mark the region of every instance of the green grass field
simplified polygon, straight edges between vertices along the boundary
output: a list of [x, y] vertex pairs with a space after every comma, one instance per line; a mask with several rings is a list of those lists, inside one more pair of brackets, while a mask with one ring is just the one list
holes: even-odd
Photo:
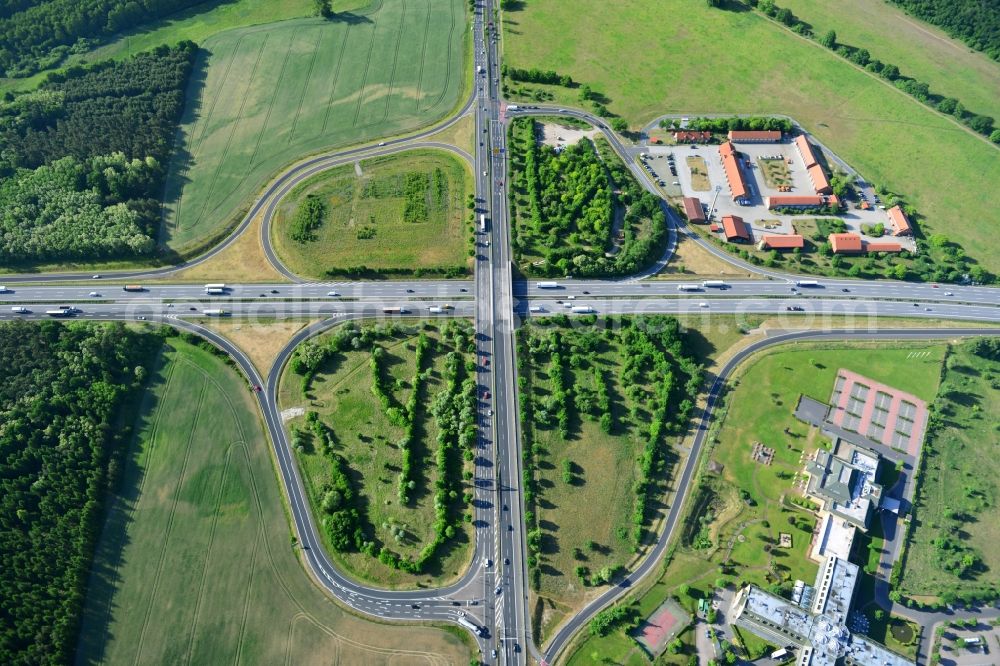
[[268, 179], [286, 165], [313, 152], [406, 132], [442, 117], [454, 109], [467, 86], [466, 63], [469, 43], [464, 4], [458, 0], [412, 5], [399, 0], [385, 0], [369, 12], [349, 20], [300, 19], [221, 32], [205, 40], [183, 120], [178, 154], [171, 163], [166, 190], [166, 213], [162, 241], [173, 251], [184, 253], [201, 248], [222, 234]]
[[[1000, 534], [1000, 512], [995, 503], [1000, 490], [1000, 462], [995, 455], [998, 428], [996, 415], [1000, 412], [1000, 363], [971, 354], [968, 345], [960, 345], [953, 348], [936, 402], [943, 425], [925, 444], [924, 474], [916, 509], [917, 519], [910, 537], [901, 586], [904, 594], [919, 596], [945, 596], [973, 592], [996, 586], [996, 572], [1000, 566], [1000, 554], [996, 547]], [[955, 559], [955, 555], [946, 555], [932, 541], [941, 536], [952, 536], [981, 558], [981, 563], [965, 575], [946, 570], [941, 563], [941, 559]]]
[[[428, 323], [419, 327], [433, 343], [422, 366], [428, 374], [418, 402], [417, 441], [413, 447], [413, 464], [417, 479], [408, 504], [401, 504], [397, 492], [397, 474], [401, 468], [402, 452], [397, 444], [405, 429], [390, 422], [372, 391], [371, 350], [349, 351], [338, 355], [322, 367], [313, 379], [307, 399], [303, 397], [300, 377], [289, 370], [283, 374], [279, 395], [281, 409], [300, 407], [317, 411], [321, 420], [332, 428], [337, 441], [337, 452], [346, 462], [363, 508], [371, 538], [402, 556], [416, 558], [423, 547], [433, 539], [435, 487], [438, 477], [436, 465], [438, 422], [430, 412], [433, 401], [445, 390], [444, 368], [447, 355], [456, 350], [452, 338], [444, 335], [437, 327]], [[466, 568], [471, 552], [471, 524], [463, 522], [453, 538], [446, 541], [427, 573], [418, 576], [389, 567], [375, 557], [359, 552], [334, 552], [326, 532], [322, 531], [330, 555], [356, 578], [392, 588], [439, 584], [457, 578]], [[406, 327], [375, 343], [386, 351], [380, 365], [395, 405], [405, 405], [412, 391], [415, 371], [415, 345], [418, 327]], [[331, 464], [315, 445], [296, 452], [304, 483], [317, 516]], [[304, 425], [304, 416], [289, 419], [289, 429]], [[331, 334], [318, 338], [321, 345]], [[401, 539], [396, 533], [401, 529], [404, 535]]]
[[[879, 0], [840, 0], [836, 5], [809, 0], [785, 0], [778, 5], [791, 9], [796, 16], [812, 25], [815, 33], [822, 36], [830, 29], [836, 30], [838, 42], [868, 50], [874, 58], [897, 65], [903, 75], [928, 83], [933, 92], [958, 99], [971, 111], [1000, 119], [1000, 65], [983, 54], [972, 49], [930, 24], [909, 16], [897, 7]], [[891, 32], [893, 39], [885, 39]]]
[[76, 662], [81, 663], [261, 663], [457, 663], [468, 662], [469, 651], [453, 633], [425, 627], [386, 627], [344, 612], [311, 582], [291, 544], [284, 502], [256, 408], [244, 379], [209, 352], [171, 338], [137, 418], [137, 432], [120, 492], [114, 496], [95, 559]]
[[[712, 10], [703, 4], [672, 0], [653, 4], [631, 0], [616, 4], [614, 11], [596, 0], [570, 3], [522, 2], [523, 10], [505, 13], [505, 60], [510, 67], [551, 69], [592, 87], [609, 98], [608, 108], [637, 126], [665, 113], [787, 113], [868, 178], [904, 195], [921, 213], [917, 223], [925, 235], [940, 232], [962, 245], [966, 252], [994, 274], [1000, 272], [1000, 235], [983, 230], [995, 216], [988, 192], [992, 183], [1000, 182], [1000, 162], [997, 149], [911, 98], [843, 61], [840, 57], [781, 28], [755, 13]], [[559, 103], [579, 105], [579, 90], [549, 86]]]
[[[325, 270], [363, 265], [383, 273], [410, 272], [418, 269], [464, 267], [468, 261], [469, 233], [464, 222], [469, 214], [465, 206], [468, 197], [472, 195], [474, 179], [468, 166], [450, 153], [434, 150], [417, 150], [400, 155], [363, 161], [359, 164], [363, 175], [358, 176], [353, 165], [340, 167], [316, 176], [296, 187], [281, 203], [272, 230], [272, 241], [281, 260], [297, 275], [318, 279], [326, 278]], [[291, 237], [291, 221], [303, 200], [310, 195], [319, 197], [326, 205], [327, 214], [324, 223], [315, 233], [315, 240], [299, 242]], [[427, 179], [420, 198], [426, 203], [427, 219], [419, 222], [404, 221], [406, 177], [414, 175]]]
[[[183, 10], [163, 19], [126, 32], [114, 40], [78, 55], [72, 55], [62, 63], [61, 67], [109, 59], [119, 59], [164, 44], [172, 44], [186, 39], [200, 43], [216, 33], [238, 27], [313, 16], [316, 4], [311, 0], [284, 0], [280, 2], [265, 0], [208, 0], [189, 9]], [[0, 78], [0, 92], [34, 89], [48, 73], [57, 69], [41, 71], [30, 77], [14, 79]], [[372, 0], [334, 0], [332, 4], [335, 10], [352, 12], [367, 7]]]

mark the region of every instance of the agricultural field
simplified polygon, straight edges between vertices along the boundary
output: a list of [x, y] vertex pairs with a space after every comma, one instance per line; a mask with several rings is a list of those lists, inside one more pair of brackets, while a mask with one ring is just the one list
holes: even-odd
[[[574, 3], [522, 3], [519, 10], [506, 12], [505, 59], [510, 66], [552, 69], [600, 92], [608, 109], [637, 127], [667, 113], [783, 113], [791, 116], [871, 181], [903, 194], [918, 209], [917, 224], [925, 238], [939, 232], [958, 245], [988, 271], [1000, 274], [1000, 235], [982, 232], [982, 220], [992, 219], [991, 199], [983, 194], [1000, 176], [997, 148], [881, 80], [857, 68], [817, 44], [806, 41], [753, 12], [731, 12], [675, 0], [654, 5], [630, 0], [608, 12], [604, 2], [585, 0]], [[559, 104], [580, 105], [579, 90], [557, 86], [543, 86]], [[637, 38], [637, 32], [656, 25], [656, 38]], [[684, 21], [663, 21], [663, 16], [684, 16]], [[631, 64], [623, 72], [620, 62]]]
[[[831, 29], [836, 30], [838, 42], [869, 50], [872, 57], [899, 67], [901, 74], [928, 83], [931, 90], [944, 96], [958, 99], [970, 111], [1000, 119], [1000, 65], [981, 52], [977, 52], [928, 23], [912, 17], [890, 3], [873, 0], [841, 0], [836, 6], [807, 0], [783, 0], [779, 5], [790, 9], [797, 17], [811, 25], [814, 33], [821, 36]], [[895, 38], [885, 39], [890, 32]]]
[[983, 342], [968, 342], [952, 348], [934, 406], [936, 414], [924, 448], [923, 479], [919, 487], [915, 510], [918, 519], [911, 528], [900, 588], [905, 595], [920, 598], [936, 597], [945, 603], [974, 598], [980, 595], [995, 596], [997, 588], [995, 572], [1000, 568], [1000, 555], [996, 547], [1000, 534], [1000, 516], [995, 499], [1000, 493], [1000, 466], [994, 452], [998, 432], [996, 414], [1000, 413], [1000, 358], [994, 337], [992, 349]]
[[666, 221], [658, 199], [642, 189], [604, 139], [580, 136], [578, 141], [557, 147], [537, 141], [542, 125], [533, 119], [517, 119], [510, 126], [511, 175], [510, 180], [512, 228], [511, 233], [512, 250], [522, 272], [532, 276], [610, 277], [635, 274], [661, 257], [667, 240]]
[[392, 631], [339, 609], [307, 576], [290, 541], [284, 503], [255, 404], [244, 380], [212, 352], [174, 337], [168, 343], [136, 420], [137, 435], [125, 465], [122, 485], [113, 498], [96, 555], [77, 652], [77, 663], [315, 663], [319, 655], [346, 663], [457, 663], [469, 660], [468, 648], [452, 633], [428, 627], [394, 626]]
[[[722, 587], [732, 588], [739, 582], [752, 582], [774, 590], [797, 578], [813, 581], [818, 567], [806, 558], [814, 520], [811, 513], [793, 504], [781, 504], [780, 497], [793, 489], [793, 476], [802, 469], [801, 454], [819, 443], [817, 435], [792, 415], [799, 393], [823, 400], [829, 399], [837, 369], [843, 366], [929, 400], [935, 393], [945, 346], [914, 343], [904, 348], [865, 344], [843, 345], [792, 344], [757, 356], [739, 374], [712, 427], [718, 439], [708, 458], [724, 466], [721, 474], [704, 474], [686, 509], [686, 517], [663, 574], [628, 602], [637, 617], [644, 617], [669, 596], [676, 596], [687, 610], [694, 614], [696, 600]], [[617, 655], [615, 663], [644, 663], [633, 642], [620, 630], [603, 637], [591, 636], [579, 644], [569, 663], [586, 664], [591, 653]], [[774, 446], [775, 454], [772, 465], [760, 465], [750, 459], [748, 442], [778, 443], [788, 438], [790, 445]], [[677, 655], [664, 654], [665, 664], [686, 664], [692, 649], [686, 642]], [[792, 549], [777, 548], [778, 532], [792, 533]], [[911, 357], [914, 351], [931, 352], [917, 360]]]
[[278, 402], [282, 408], [302, 411], [287, 421], [308, 497], [329, 553], [346, 571], [361, 580], [394, 588], [441, 584], [457, 578], [467, 566], [471, 551], [472, 448], [476, 438], [474, 415], [476, 392], [473, 330], [467, 322], [449, 321], [445, 326], [427, 322], [416, 325], [345, 325], [300, 346], [282, 378]]
[[532, 481], [525, 489], [527, 536], [535, 634], [541, 638], [592, 595], [592, 589], [614, 581], [619, 571], [644, 549], [664, 508], [658, 499], [677, 457], [669, 449], [684, 429], [702, 380], [700, 368], [687, 349], [686, 340], [674, 318], [653, 316], [630, 319], [602, 319], [572, 327], [564, 316], [544, 319], [518, 330], [519, 375], [525, 469]]
[[166, 190], [166, 212], [161, 241], [173, 251], [185, 254], [201, 249], [224, 234], [250, 199], [282, 167], [314, 152], [407, 132], [449, 114], [460, 101], [468, 85], [464, 67], [470, 47], [463, 2], [456, 0], [408, 6], [401, 0], [385, 0], [368, 13], [350, 20], [299, 19], [226, 31], [205, 39], [197, 69], [201, 74], [190, 88], [177, 155], [170, 165]]
[[[409, 275], [427, 273], [466, 274], [470, 246], [466, 203], [473, 195], [473, 179], [467, 165], [448, 152], [437, 150], [418, 150], [394, 156], [376, 158], [336, 168], [313, 177], [298, 186], [283, 199], [272, 226], [272, 241], [280, 259], [295, 274], [317, 280], [347, 274]], [[351, 270], [364, 265], [365, 271]]]

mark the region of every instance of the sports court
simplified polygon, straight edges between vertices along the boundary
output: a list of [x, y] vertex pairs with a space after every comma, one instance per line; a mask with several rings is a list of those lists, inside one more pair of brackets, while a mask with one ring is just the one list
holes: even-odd
[[690, 623], [690, 616], [673, 600], [668, 599], [649, 617], [637, 628], [634, 635], [637, 641], [647, 652], [654, 659], [664, 651], [668, 643], [682, 630]]
[[858, 433], [872, 440], [915, 456], [919, 451], [927, 420], [926, 403], [912, 395], [844, 369], [839, 369], [830, 401], [832, 406], [829, 416], [830, 422], [847, 430]]

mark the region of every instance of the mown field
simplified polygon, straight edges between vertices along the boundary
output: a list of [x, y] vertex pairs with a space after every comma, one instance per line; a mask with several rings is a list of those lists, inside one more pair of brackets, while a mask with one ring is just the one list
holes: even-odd
[[[450, 153], [437, 150], [418, 150], [399, 155], [363, 161], [358, 165], [360, 176], [354, 165], [343, 166], [318, 175], [297, 186], [281, 203], [272, 228], [272, 242], [283, 263], [297, 275], [318, 279], [331, 277], [326, 271], [343, 271], [352, 267], [364, 266], [375, 272], [405, 274], [428, 269], [464, 271], [468, 260], [469, 237], [466, 202], [473, 193], [474, 180], [467, 165]], [[305, 200], [316, 197], [321, 204], [320, 223], [305, 240], [298, 240], [296, 219]]]
[[91, 579], [76, 663], [330, 663], [459, 663], [469, 661], [468, 649], [452, 633], [425, 627], [393, 627], [391, 631], [341, 610], [308, 578], [289, 539], [289, 527], [267, 443], [246, 381], [210, 352], [172, 338], [137, 418], [137, 436], [126, 465], [122, 487], [111, 503]]
[[[785, 0], [778, 5], [791, 9], [796, 16], [810, 24], [818, 36], [831, 29], [836, 30], [838, 42], [868, 50], [874, 58], [898, 66], [902, 74], [927, 83], [938, 94], [958, 99], [971, 111], [1000, 119], [1000, 64], [949, 36], [940, 29], [908, 15], [897, 7], [879, 0], [841, 0], [836, 5], [808, 0]], [[892, 33], [893, 39], [885, 38]]]
[[[793, 493], [793, 476], [803, 468], [799, 457], [821, 443], [816, 431], [794, 418], [793, 411], [800, 392], [824, 401], [829, 399], [837, 369], [844, 367], [930, 400], [935, 393], [945, 345], [914, 342], [904, 346], [794, 344], [760, 355], [745, 366], [712, 426], [718, 441], [707, 456], [724, 467], [720, 475], [704, 474], [700, 488], [691, 494], [686, 517], [670, 563], [658, 580], [633, 601], [643, 618], [670, 595], [678, 595], [686, 608], [694, 613], [696, 600], [722, 586], [732, 587], [738, 581], [752, 582], [770, 589], [791, 584], [796, 577], [812, 582], [818, 566], [806, 557], [815, 518], [803, 509], [780, 503], [780, 497]], [[641, 663], [633, 645], [619, 629], [605, 637], [591, 637], [580, 643], [569, 663], [584, 664], [590, 654], [617, 655], [616, 663]], [[769, 467], [753, 462], [749, 453], [755, 440], [775, 448], [774, 462]], [[779, 532], [792, 534], [792, 549], [777, 548]], [[665, 657], [665, 663], [687, 664], [687, 653]], [[911, 359], [914, 351], [929, 351], [929, 355]]]
[[[449, 363], [457, 363], [459, 400], [475, 399], [475, 387], [464, 382], [471, 375], [467, 363], [473, 363], [471, 327], [454, 321], [442, 327], [429, 322], [417, 326], [341, 327], [298, 348], [300, 359], [313, 358], [317, 349], [330, 349], [311, 373], [298, 372], [294, 361], [283, 375], [279, 395], [281, 409], [302, 408], [306, 412], [287, 420], [303, 478], [318, 525], [329, 520], [325, 502], [336, 482], [329, 457], [337, 456], [355, 498], [342, 497], [342, 505], [358, 509], [360, 529], [372, 550], [357, 547], [337, 548], [327, 530], [321, 530], [331, 556], [356, 578], [384, 586], [439, 585], [460, 575], [465, 570], [471, 553], [472, 525], [462, 519], [470, 514], [472, 457], [452, 444], [449, 410], [439, 411], [451, 396]], [[417, 560], [436, 537], [438, 481], [443, 484], [447, 532], [420, 572], [407, 571], [387, 564], [378, 556], [384, 547], [403, 560]], [[332, 445], [324, 447], [309, 419], [316, 418], [330, 434]], [[335, 341], [339, 335], [360, 340], [356, 347], [348, 342], [342, 350]], [[422, 336], [427, 345], [418, 369], [416, 348]], [[382, 388], [376, 391], [373, 358]], [[384, 404], [376, 394], [380, 391], [388, 397]]]
[[649, 541], [649, 531], [664, 511], [660, 497], [677, 457], [670, 448], [682, 430], [701, 381], [687, 341], [670, 317], [647, 317], [570, 327], [559, 316], [525, 327], [519, 334], [519, 366], [523, 439], [527, 453], [525, 466], [534, 481], [525, 489], [535, 632], [543, 641], [558, 623], [576, 610], [596, 589], [611, 581]]
[[166, 212], [162, 240], [173, 251], [191, 252], [221, 235], [266, 180], [283, 166], [312, 152], [405, 132], [444, 116], [460, 101], [468, 78], [464, 69], [469, 41], [465, 18], [466, 6], [458, 0], [414, 5], [398, 0], [385, 0], [365, 14], [342, 20], [300, 19], [221, 32], [204, 40], [198, 79], [191, 86], [177, 155], [171, 164], [166, 191]]
[[973, 342], [952, 348], [936, 401], [939, 425], [925, 444], [924, 474], [916, 504], [916, 520], [910, 537], [900, 586], [904, 594], [921, 598], [932, 596], [949, 603], [962, 596], [970, 597], [997, 587], [996, 571], [1000, 568], [1000, 554], [996, 549], [1000, 513], [996, 506], [1000, 465], [995, 455], [998, 431], [996, 414], [1000, 413], [1000, 358], [990, 359], [973, 353]]
[[[1000, 161], [997, 149], [885, 83], [851, 66], [838, 56], [779, 27], [755, 13], [722, 11], [678, 0], [652, 4], [631, 0], [617, 4], [613, 12], [594, 0], [573, 3], [523, 3], [519, 11], [505, 13], [505, 60], [511, 67], [552, 69], [605, 95], [610, 112], [623, 116], [635, 127], [665, 113], [781, 113], [790, 115], [870, 180], [902, 194], [919, 210], [918, 224], [924, 235], [940, 232], [961, 245], [967, 253], [994, 274], [1000, 272], [1000, 235], [986, 231], [994, 217], [989, 187], [1000, 180]], [[547, 86], [560, 103], [579, 105], [579, 90]]]

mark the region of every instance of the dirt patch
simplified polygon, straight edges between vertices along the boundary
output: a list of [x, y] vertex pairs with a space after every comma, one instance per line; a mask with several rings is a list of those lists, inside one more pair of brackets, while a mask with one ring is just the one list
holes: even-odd
[[554, 123], [540, 123], [540, 129], [538, 135], [539, 144], [557, 147], [571, 145], [575, 144], [585, 137], [592, 140], [598, 133], [597, 129], [585, 130], [565, 126]]
[[694, 191], [701, 191], [705, 192], [709, 191], [711, 187], [708, 175], [708, 168], [705, 159], [699, 156], [690, 156], [686, 158], [686, 162], [691, 174], [691, 186]]
[[164, 282], [252, 282], [283, 282], [287, 280], [271, 266], [264, 254], [260, 239], [260, 232], [263, 216], [262, 211], [251, 222], [247, 229], [227, 248], [203, 263], [165, 278]]
[[657, 275], [664, 277], [673, 277], [687, 275], [710, 276], [722, 276], [746, 278], [754, 278], [754, 274], [726, 262], [712, 254], [683, 234], [679, 234], [677, 247], [675, 253], [663, 271]]
[[306, 409], [302, 407], [294, 407], [292, 408], [288, 408], [280, 412], [282, 422], [286, 422], [294, 418], [304, 415]]
[[223, 335], [246, 353], [261, 374], [266, 375], [270, 368], [274, 359], [295, 333], [312, 322], [303, 320], [274, 321], [265, 323], [249, 322], [236, 319], [228, 320], [213, 320], [203, 325]]

